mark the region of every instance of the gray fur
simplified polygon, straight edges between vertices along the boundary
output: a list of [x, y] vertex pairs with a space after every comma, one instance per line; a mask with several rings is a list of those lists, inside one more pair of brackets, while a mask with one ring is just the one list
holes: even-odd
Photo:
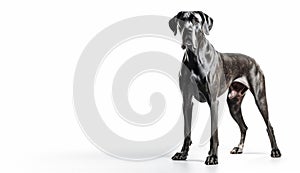
[[182, 38], [182, 48], [186, 49], [182, 63], [182, 67], [180, 71], [179, 79], [181, 92], [183, 97], [184, 129], [185, 138], [181, 152], [176, 153], [172, 158], [174, 160], [186, 160], [191, 142], [191, 124], [193, 103], [192, 102], [193, 97], [200, 102], [207, 102], [211, 110], [211, 134], [209, 155], [204, 163], [209, 165], [218, 164], [218, 148], [219, 144], [218, 137], [218, 129], [217, 125], [218, 119], [218, 97], [229, 89], [227, 101], [231, 115], [239, 126], [241, 133], [240, 144], [231, 151], [232, 154], [240, 154], [243, 150], [247, 127], [243, 119], [241, 111], [241, 104], [246, 91], [249, 89], [253, 95], [257, 106], [266, 124], [268, 133], [270, 140], [272, 149], [271, 154], [272, 157], [280, 157], [281, 154], [277, 146], [272, 126], [269, 120], [268, 109], [266, 97], [264, 74], [254, 59], [242, 54], [224, 53], [217, 52], [214, 48], [204, 36], [208, 35], [213, 25], [213, 19], [201, 11], [193, 11], [191, 12], [180, 12], [169, 21], [169, 25], [175, 36], [179, 32]]

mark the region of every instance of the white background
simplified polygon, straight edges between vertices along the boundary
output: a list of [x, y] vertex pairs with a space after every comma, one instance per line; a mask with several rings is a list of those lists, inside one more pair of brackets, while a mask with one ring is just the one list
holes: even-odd
[[[299, 66], [298, 62], [299, 56], [299, 14], [297, 1], [288, 0], [282, 1], [262, 1], [256, 0], [246, 1], [193, 1], [157, 0], [147, 1], [133, 0], [123, 1], [119, 0], [101, 1], [13, 1], [0, 2], [0, 106], [0, 172], [180, 172], [269, 172], [298, 171], [297, 161], [299, 153], [299, 129], [298, 102]], [[240, 52], [254, 57], [261, 66], [265, 74], [266, 78], [270, 117], [282, 155], [281, 159], [272, 159], [269, 155], [271, 150], [264, 123], [256, 108], [252, 98], [248, 92], [243, 107], [245, 121], [249, 128], [245, 146], [245, 155], [230, 155], [229, 151], [236, 145], [239, 139], [239, 130], [226, 109], [220, 129], [219, 166], [205, 166], [203, 162], [207, 154], [207, 146], [200, 148], [193, 144], [188, 162], [172, 162], [168, 156], [155, 160], [144, 162], [131, 162], [118, 160], [110, 157], [97, 150], [84, 136], [75, 118], [72, 101], [72, 88], [73, 76], [77, 62], [82, 51], [90, 39], [107, 26], [123, 19], [135, 16], [153, 14], [173, 17], [179, 10], [202, 10], [214, 19], [214, 26], [208, 38], [217, 50], [224, 52]], [[205, 109], [207, 105], [200, 105]]]

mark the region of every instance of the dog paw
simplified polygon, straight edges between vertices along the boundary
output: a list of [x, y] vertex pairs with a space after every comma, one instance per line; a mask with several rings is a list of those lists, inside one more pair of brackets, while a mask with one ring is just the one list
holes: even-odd
[[206, 158], [205, 164], [208, 165], [214, 165], [218, 164], [218, 161], [217, 156], [213, 155], [209, 156]]
[[177, 152], [172, 158], [172, 160], [186, 160], [187, 158], [187, 153], [181, 152]]
[[230, 154], [241, 154], [243, 152], [242, 149], [243, 148], [235, 147], [230, 151]]
[[281, 153], [279, 149], [278, 148], [276, 149], [272, 149], [271, 153], [271, 157], [276, 158], [277, 158], [281, 157]]

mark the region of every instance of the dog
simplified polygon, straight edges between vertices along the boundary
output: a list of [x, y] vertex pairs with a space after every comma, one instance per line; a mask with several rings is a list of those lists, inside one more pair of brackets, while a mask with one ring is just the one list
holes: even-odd
[[236, 122], [240, 128], [241, 136], [239, 144], [231, 150], [230, 154], [241, 154], [243, 150], [247, 127], [242, 116], [241, 107], [242, 102], [247, 90], [251, 92], [254, 97], [257, 106], [264, 120], [267, 127], [267, 131], [271, 145], [271, 157], [276, 158], [281, 157], [281, 153], [277, 145], [273, 129], [269, 120], [267, 100], [266, 98], [265, 77], [260, 67], [253, 58], [242, 54], [228, 53], [220, 53], [212, 46], [206, 38], [213, 26], [213, 19], [206, 14], [200, 11], [181, 11], [169, 21], [169, 26], [175, 35], [179, 32], [182, 39], [182, 47], [185, 51], [179, 75], [179, 84], [183, 99], [184, 129], [184, 141], [181, 151], [176, 153], [172, 158], [174, 160], [186, 160], [188, 155], [189, 148], [192, 143], [191, 138], [191, 124], [193, 103], [192, 98], [200, 102], [207, 102], [210, 108], [211, 120], [211, 129], [210, 148], [205, 163], [207, 165], [213, 165], [218, 164], [218, 148], [219, 144], [218, 135], [218, 97], [228, 90], [227, 101], [231, 116]]

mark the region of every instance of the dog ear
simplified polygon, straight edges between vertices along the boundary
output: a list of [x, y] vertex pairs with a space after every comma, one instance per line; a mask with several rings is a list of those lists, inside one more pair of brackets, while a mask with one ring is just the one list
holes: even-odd
[[177, 33], [178, 28], [178, 24], [179, 20], [181, 20], [183, 16], [184, 12], [182, 11], [181, 11], [169, 21], [169, 26], [170, 28], [174, 33], [175, 36]]
[[198, 15], [199, 14], [201, 18], [201, 28], [203, 32], [207, 35], [209, 35], [209, 31], [212, 29], [213, 23], [213, 19], [206, 14], [201, 11], [197, 11]]
[[177, 33], [177, 19], [178, 21], [177, 16], [174, 16], [169, 22], [169, 26], [172, 31], [173, 31], [174, 35], [178, 34]]

